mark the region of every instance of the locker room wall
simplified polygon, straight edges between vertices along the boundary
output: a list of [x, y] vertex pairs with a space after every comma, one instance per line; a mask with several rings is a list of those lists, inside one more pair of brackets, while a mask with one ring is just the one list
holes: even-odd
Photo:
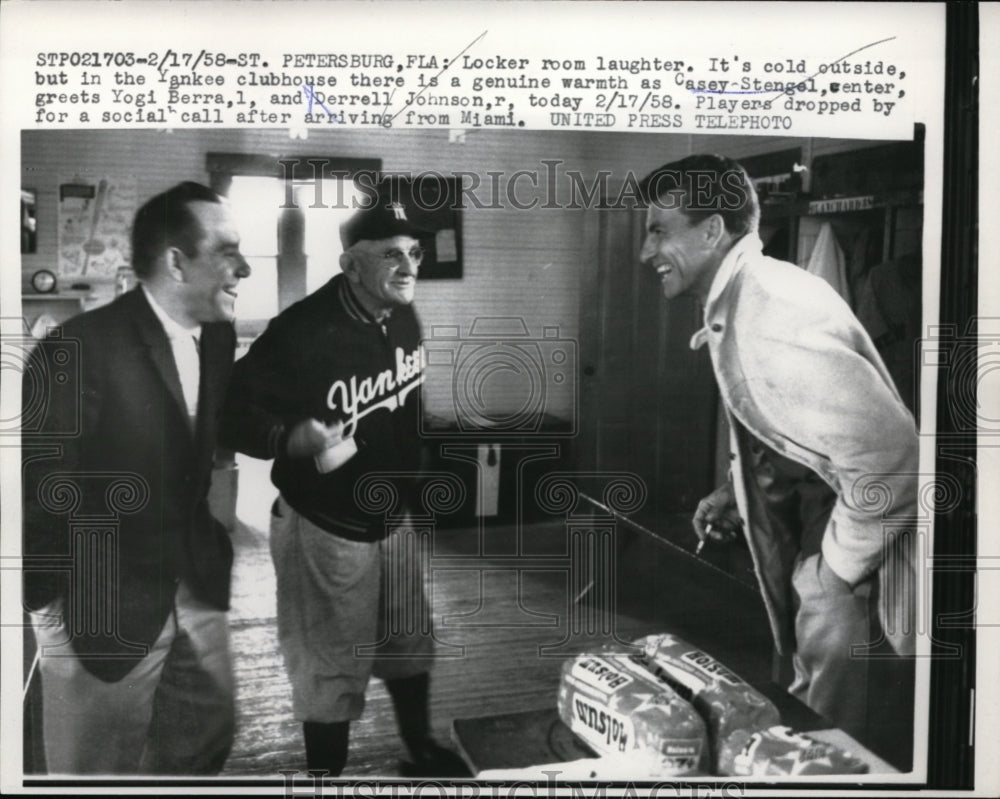
[[[487, 171], [503, 171], [509, 176], [521, 169], [540, 171], [538, 191], [524, 177], [517, 182], [517, 196], [523, 202], [547, 200], [548, 161], [562, 162], [555, 168], [557, 204], [570, 199], [566, 170], [578, 170], [588, 186], [602, 169], [620, 181], [630, 169], [639, 178], [662, 163], [698, 151], [717, 151], [738, 157], [802, 145], [805, 158], [867, 144], [845, 140], [808, 140], [766, 137], [695, 137], [688, 135], [476, 130], [467, 132], [464, 143], [450, 143], [448, 131], [365, 130], [310, 130], [308, 140], [291, 139], [286, 130], [202, 129], [26, 131], [22, 133], [22, 185], [38, 191], [38, 252], [22, 256], [22, 282], [25, 287], [34, 270], [54, 267], [57, 260], [58, 184], [75, 176], [136, 175], [140, 202], [186, 178], [207, 182], [206, 157], [207, 152], [381, 158], [384, 170], [434, 171], [446, 174], [459, 170], [479, 173], [485, 184], [476, 194], [488, 203]], [[557, 326], [560, 337], [574, 339], [579, 335], [580, 267], [591, 256], [583, 252], [585, 215], [581, 210], [537, 208], [531, 212], [508, 207], [501, 210], [466, 208], [463, 218], [464, 279], [428, 281], [418, 286], [418, 307], [428, 335], [435, 325], [457, 325], [464, 336], [477, 316], [521, 317], [532, 335], [539, 335], [543, 326]], [[453, 413], [450, 386], [437, 383], [427, 386], [426, 399], [429, 410], [448, 419]], [[572, 412], [572, 395], [554, 392], [545, 410], [564, 419]], [[112, 297], [112, 284], [94, 282], [94, 306]], [[524, 399], [515, 391], [508, 400], [516, 406]], [[504, 396], [494, 400], [502, 408]]]

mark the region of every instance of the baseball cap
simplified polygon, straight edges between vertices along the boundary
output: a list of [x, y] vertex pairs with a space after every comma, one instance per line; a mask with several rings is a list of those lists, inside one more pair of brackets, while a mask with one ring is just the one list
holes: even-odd
[[345, 250], [360, 240], [378, 240], [401, 235], [407, 235], [417, 239], [432, 232], [409, 219], [413, 204], [408, 192], [401, 190], [400, 184], [387, 181], [376, 186], [376, 197], [372, 204], [360, 210], [341, 225], [340, 232], [341, 241]]

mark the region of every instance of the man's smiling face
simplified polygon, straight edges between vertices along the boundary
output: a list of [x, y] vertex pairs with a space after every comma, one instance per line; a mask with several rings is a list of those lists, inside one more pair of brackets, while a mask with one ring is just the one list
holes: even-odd
[[719, 217], [709, 217], [694, 223], [680, 207], [662, 207], [654, 203], [647, 208], [646, 225], [646, 235], [640, 255], [641, 261], [654, 269], [659, 276], [663, 293], [668, 299], [690, 294], [706, 299], [718, 265], [717, 251], [714, 246], [711, 225], [720, 223]]
[[232, 213], [227, 203], [193, 202], [189, 207], [203, 233], [192, 256], [181, 254], [181, 262], [187, 287], [185, 302], [188, 314], [197, 322], [233, 321], [237, 287], [242, 278], [249, 276], [250, 268], [240, 251], [240, 239]]

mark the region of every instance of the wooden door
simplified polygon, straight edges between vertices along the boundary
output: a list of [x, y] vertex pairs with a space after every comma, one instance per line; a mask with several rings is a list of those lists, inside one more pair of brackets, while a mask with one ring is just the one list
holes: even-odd
[[586, 239], [590, 256], [583, 275], [580, 349], [582, 372], [579, 454], [582, 470], [628, 471], [642, 478], [649, 492], [646, 507], [637, 516], [650, 522], [653, 530], [664, 513], [689, 511], [714, 487], [717, 393], [707, 350], [691, 351], [690, 338], [703, 323], [699, 303], [690, 297], [666, 301], [654, 271], [638, 262], [646, 214], [637, 210], [600, 208], [588, 211]]

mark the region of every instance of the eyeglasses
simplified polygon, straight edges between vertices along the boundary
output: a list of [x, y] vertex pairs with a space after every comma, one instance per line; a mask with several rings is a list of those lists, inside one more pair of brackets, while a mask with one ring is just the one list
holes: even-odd
[[422, 262], [426, 252], [424, 247], [416, 246], [405, 252], [397, 248], [390, 249], [380, 255], [382, 260], [395, 266], [399, 266], [403, 264], [404, 257], [408, 257], [410, 261], [418, 265]]

